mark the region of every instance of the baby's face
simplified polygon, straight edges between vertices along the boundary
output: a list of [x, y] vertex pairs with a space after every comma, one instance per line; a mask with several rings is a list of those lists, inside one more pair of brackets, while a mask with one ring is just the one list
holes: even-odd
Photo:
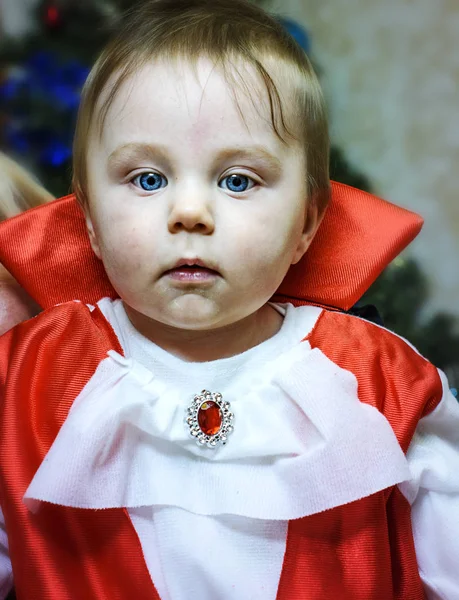
[[242, 93], [237, 96], [244, 120], [235, 103], [232, 91], [221, 74], [207, 60], [201, 60], [196, 74], [191, 67], [151, 64], [144, 67], [121, 88], [108, 113], [100, 140], [95, 134], [89, 145], [88, 174], [88, 227], [93, 248], [104, 264], [111, 282], [127, 306], [155, 321], [180, 329], [207, 330], [235, 323], [256, 312], [267, 302], [280, 284], [291, 264], [299, 260], [309, 245], [313, 231], [304, 232], [306, 209], [306, 173], [303, 152], [299, 144], [285, 146], [273, 132], [269, 112], [261, 103], [266, 93], [260, 85], [258, 109]]

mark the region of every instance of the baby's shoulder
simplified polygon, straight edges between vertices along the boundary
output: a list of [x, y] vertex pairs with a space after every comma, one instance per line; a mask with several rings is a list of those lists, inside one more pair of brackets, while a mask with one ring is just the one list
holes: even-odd
[[438, 370], [407, 341], [384, 327], [350, 314], [324, 310], [307, 339], [313, 348], [317, 348], [337, 365], [353, 373], [357, 380], [360, 399], [374, 406], [386, 414], [389, 410], [395, 410], [397, 406], [417, 411], [419, 417], [433, 410], [442, 397], [442, 385]]
[[426, 358], [422, 356], [410, 342], [386, 328], [380, 325], [351, 314], [335, 311], [323, 310], [314, 328], [307, 338], [312, 347], [317, 347], [326, 354], [336, 358], [347, 356], [351, 360], [356, 360], [360, 363], [375, 363], [383, 367], [387, 360], [393, 366], [401, 360], [405, 366], [413, 366], [416, 370], [423, 369], [429, 370], [433, 367]]

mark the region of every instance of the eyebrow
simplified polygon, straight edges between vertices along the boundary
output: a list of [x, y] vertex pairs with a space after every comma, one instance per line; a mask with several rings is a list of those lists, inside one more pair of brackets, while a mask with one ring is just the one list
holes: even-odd
[[267, 163], [269, 167], [278, 172], [282, 171], [281, 162], [277, 157], [262, 146], [249, 146], [251, 147], [231, 148], [223, 149], [217, 153], [217, 161], [230, 161], [239, 159], [246, 160], [260, 160], [265, 163]]
[[[263, 146], [257, 145], [246, 147], [236, 147], [224, 148], [218, 151], [214, 162], [227, 162], [235, 160], [260, 160], [265, 163], [276, 172], [280, 172], [282, 169], [280, 160]], [[169, 155], [167, 148], [161, 145], [134, 142], [125, 144], [117, 148], [109, 155], [108, 160], [109, 165], [114, 165], [127, 157], [131, 159], [155, 158], [166, 161]]]
[[168, 156], [167, 149], [163, 146], [144, 143], [128, 143], [116, 148], [108, 157], [108, 164], [113, 165], [127, 157], [133, 159], [153, 158], [165, 160]]

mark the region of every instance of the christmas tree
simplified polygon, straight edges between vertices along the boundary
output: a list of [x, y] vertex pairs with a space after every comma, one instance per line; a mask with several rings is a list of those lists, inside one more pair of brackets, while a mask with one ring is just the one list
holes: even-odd
[[[3, 40], [0, 46], [0, 60], [4, 66], [0, 74], [0, 117], [3, 126], [1, 143], [4, 149], [24, 163], [36, 173], [46, 187], [57, 197], [70, 192], [72, 138], [81, 87], [92, 63], [111, 32], [114, 21], [132, 2], [124, 0], [46, 0], [38, 6], [35, 30], [21, 39]], [[365, 295], [360, 304], [370, 303], [376, 306], [383, 319], [385, 326], [410, 340], [430, 361], [446, 371], [453, 385], [459, 385], [459, 336], [454, 319], [448, 314], [438, 314], [427, 320], [420, 318], [427, 298], [426, 279], [418, 265], [412, 260], [399, 259], [391, 264]], [[342, 150], [332, 145], [330, 166], [332, 179], [372, 192], [370, 182], [364, 175], [350, 166]], [[280, 19], [284, 26], [309, 55], [310, 51], [309, 38], [306, 31], [293, 20]], [[369, 315], [368, 311], [357, 308], [362, 314]]]
[[0, 139], [2, 147], [20, 161], [26, 164], [56, 197], [69, 193], [71, 174], [71, 146], [81, 88], [87, 76], [90, 67], [109, 34], [112, 21], [121, 9], [117, 3], [80, 1], [58, 1], [50, 0], [38, 5], [34, 29], [30, 34], [20, 38], [4, 39], [0, 45], [0, 64], [4, 65], [0, 75], [0, 117], [3, 125]]

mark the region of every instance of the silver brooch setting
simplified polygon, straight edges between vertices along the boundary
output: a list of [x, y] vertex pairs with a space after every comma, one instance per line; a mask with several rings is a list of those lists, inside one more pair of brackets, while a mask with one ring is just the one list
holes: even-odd
[[201, 394], [196, 394], [186, 412], [185, 422], [189, 429], [190, 435], [195, 438], [199, 446], [206, 446], [210, 448], [215, 448], [219, 445], [224, 445], [227, 443], [228, 435], [233, 431], [234, 415], [231, 411], [231, 407], [229, 402], [223, 400], [222, 395], [218, 392], [211, 392], [207, 390], [202, 390]]

